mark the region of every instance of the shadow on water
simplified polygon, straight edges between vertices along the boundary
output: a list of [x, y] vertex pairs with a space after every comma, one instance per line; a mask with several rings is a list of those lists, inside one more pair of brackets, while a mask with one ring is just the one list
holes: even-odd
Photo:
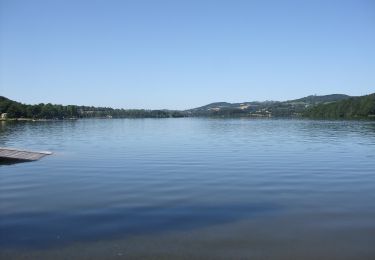
[[4, 158], [0, 157], [0, 167], [6, 165], [10, 165], [22, 163], [28, 162], [32, 162], [33, 161], [27, 160], [18, 159], [10, 158]]
[[99, 239], [125, 238], [132, 235], [146, 234], [169, 231], [181, 231], [229, 223], [245, 219], [263, 217], [268, 214], [272, 214], [281, 208], [275, 206], [261, 204], [263, 205], [231, 205], [209, 206], [176, 206], [146, 207], [123, 209], [110, 209], [92, 212], [60, 213], [17, 214], [3, 215], [0, 222], [0, 247], [7, 248], [23, 247], [24, 248], [41, 248], [54, 247], [80, 241], [91, 241]]

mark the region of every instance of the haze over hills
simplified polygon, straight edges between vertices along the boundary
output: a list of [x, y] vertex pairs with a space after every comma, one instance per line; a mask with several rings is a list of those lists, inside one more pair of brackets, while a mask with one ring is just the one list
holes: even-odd
[[237, 103], [217, 102], [191, 109], [178, 111], [178, 110], [115, 109], [106, 107], [100, 107], [67, 105], [69, 106], [47, 104], [27, 105], [0, 96], [0, 113], [6, 113], [7, 118], [53, 119], [82, 118], [158, 118], [181, 117], [284, 117], [332, 118], [374, 118], [375, 112], [375, 93], [366, 96], [354, 97], [342, 94], [335, 94], [319, 96], [313, 95], [294, 100], [282, 101], [265, 101], [261, 102], [257, 101]]

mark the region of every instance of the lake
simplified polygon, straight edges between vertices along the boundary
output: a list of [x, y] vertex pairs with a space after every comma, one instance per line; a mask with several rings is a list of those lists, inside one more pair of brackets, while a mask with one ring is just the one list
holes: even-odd
[[182, 118], [176, 119], [96, 119], [69, 121], [29, 122], [0, 122], [0, 146], [51, 151], [55, 153], [38, 161], [0, 166], [0, 259], [112, 259], [124, 258], [135, 259], [370, 259], [375, 259], [375, 121], [337, 121]]

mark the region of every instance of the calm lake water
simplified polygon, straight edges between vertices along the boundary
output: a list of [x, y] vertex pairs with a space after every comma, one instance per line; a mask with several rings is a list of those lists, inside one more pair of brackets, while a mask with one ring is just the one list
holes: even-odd
[[186, 119], [139, 119], [87, 120], [44, 122], [0, 122], [0, 146], [53, 151], [53, 155], [34, 162], [0, 166], [0, 259], [102, 259], [106, 258], [203, 259], [375, 259], [375, 122], [339, 121], [221, 119]]

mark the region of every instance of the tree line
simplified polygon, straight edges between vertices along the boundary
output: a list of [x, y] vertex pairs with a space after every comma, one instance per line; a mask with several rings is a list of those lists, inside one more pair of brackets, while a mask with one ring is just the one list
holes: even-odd
[[19, 118], [42, 119], [59, 119], [82, 118], [103, 118], [107, 117], [120, 118], [158, 118], [181, 117], [185, 116], [182, 112], [169, 110], [156, 110], [134, 109], [116, 109], [105, 107], [82, 106], [70, 105], [65, 106], [63, 105], [55, 105], [50, 103], [46, 104], [42, 103], [34, 105], [29, 105], [20, 103], [1, 96], [0, 97], [0, 113], [7, 113], [7, 118]]
[[52, 119], [89, 118], [103, 118], [107, 117], [120, 118], [171, 118], [192, 116], [215, 117], [251, 117], [255, 115], [259, 115], [276, 117], [296, 117], [337, 119], [344, 119], [367, 118], [375, 119], [375, 93], [369, 95], [358, 97], [351, 97], [340, 95], [330, 95], [331, 100], [338, 99], [340, 100], [329, 102], [315, 103], [319, 97], [314, 97], [313, 104], [303, 100], [298, 100], [282, 102], [266, 102], [254, 104], [245, 109], [241, 109], [237, 107], [222, 107], [218, 110], [214, 109], [209, 109], [204, 107], [185, 111], [167, 110], [124, 109], [116, 109], [105, 107], [82, 106], [70, 105], [54, 105], [50, 103], [46, 104], [29, 105], [20, 103], [1, 96], [0, 97], [0, 113], [7, 113], [8, 118]]
[[319, 118], [342, 119], [367, 118], [375, 118], [375, 93], [366, 96], [354, 97], [326, 104], [320, 104], [313, 107], [305, 111], [303, 114], [305, 117], [314, 118]]

